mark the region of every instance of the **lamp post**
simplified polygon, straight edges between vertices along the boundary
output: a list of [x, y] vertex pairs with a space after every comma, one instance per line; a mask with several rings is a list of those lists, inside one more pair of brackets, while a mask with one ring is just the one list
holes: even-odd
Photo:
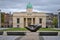
[[60, 9], [56, 11], [58, 11], [58, 28], [60, 28], [59, 25], [60, 27]]
[[1, 26], [1, 9], [0, 11], [0, 28]]

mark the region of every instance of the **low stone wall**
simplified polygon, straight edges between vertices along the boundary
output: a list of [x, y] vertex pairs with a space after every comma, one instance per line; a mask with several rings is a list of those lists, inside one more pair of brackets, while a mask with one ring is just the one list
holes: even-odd
[[13, 31], [4, 31], [3, 36], [25, 36], [26, 32], [22, 32], [16, 31], [17, 32]]
[[[14, 31], [5, 31], [0, 33], [2, 34], [0, 35], [7, 36], [14, 36], [12, 35], [19, 36], [24, 36], [28, 33], [33, 33], [31, 32], [26, 32]], [[60, 32], [33, 32], [35, 33], [39, 33], [39, 36], [60, 36]]]
[[3, 35], [3, 32], [0, 32], [0, 35]]
[[58, 32], [39, 32], [39, 35], [42, 36], [57, 36], [58, 34]]
[[17, 36], [25, 36], [26, 32], [7, 32], [8, 37], [9, 35], [12, 36], [16, 35]]

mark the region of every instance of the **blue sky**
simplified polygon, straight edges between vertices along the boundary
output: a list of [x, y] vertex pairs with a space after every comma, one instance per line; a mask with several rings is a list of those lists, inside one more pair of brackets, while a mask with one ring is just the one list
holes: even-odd
[[26, 5], [30, 2], [33, 6], [33, 9], [39, 11], [49, 11], [54, 12], [58, 10], [59, 8], [60, 10], [60, 0], [0, 0], [0, 7], [1, 11], [10, 12], [11, 11], [12, 12], [17, 11], [21, 11], [26, 9]]

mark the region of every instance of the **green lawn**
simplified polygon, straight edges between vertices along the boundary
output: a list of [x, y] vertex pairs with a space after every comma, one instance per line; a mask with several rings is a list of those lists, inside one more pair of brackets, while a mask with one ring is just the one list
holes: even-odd
[[27, 31], [27, 29], [25, 28], [11, 28], [7, 29], [1, 30], [0, 31]]
[[[0, 30], [1, 31], [29, 31], [25, 28], [10, 28], [8, 29]], [[60, 30], [57, 30], [53, 28], [41, 28], [37, 31], [60, 31]]]
[[57, 30], [53, 28], [41, 28], [37, 31], [60, 31], [60, 30]]

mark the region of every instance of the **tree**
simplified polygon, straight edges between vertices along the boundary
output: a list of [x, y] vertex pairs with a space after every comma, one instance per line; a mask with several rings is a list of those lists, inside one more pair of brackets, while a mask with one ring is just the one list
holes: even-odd
[[53, 20], [53, 22], [52, 22], [55, 28], [56, 26], [57, 28], [58, 22], [58, 21], [57, 17], [54, 17]]
[[1, 13], [1, 22], [4, 23], [4, 15], [5, 14]]

